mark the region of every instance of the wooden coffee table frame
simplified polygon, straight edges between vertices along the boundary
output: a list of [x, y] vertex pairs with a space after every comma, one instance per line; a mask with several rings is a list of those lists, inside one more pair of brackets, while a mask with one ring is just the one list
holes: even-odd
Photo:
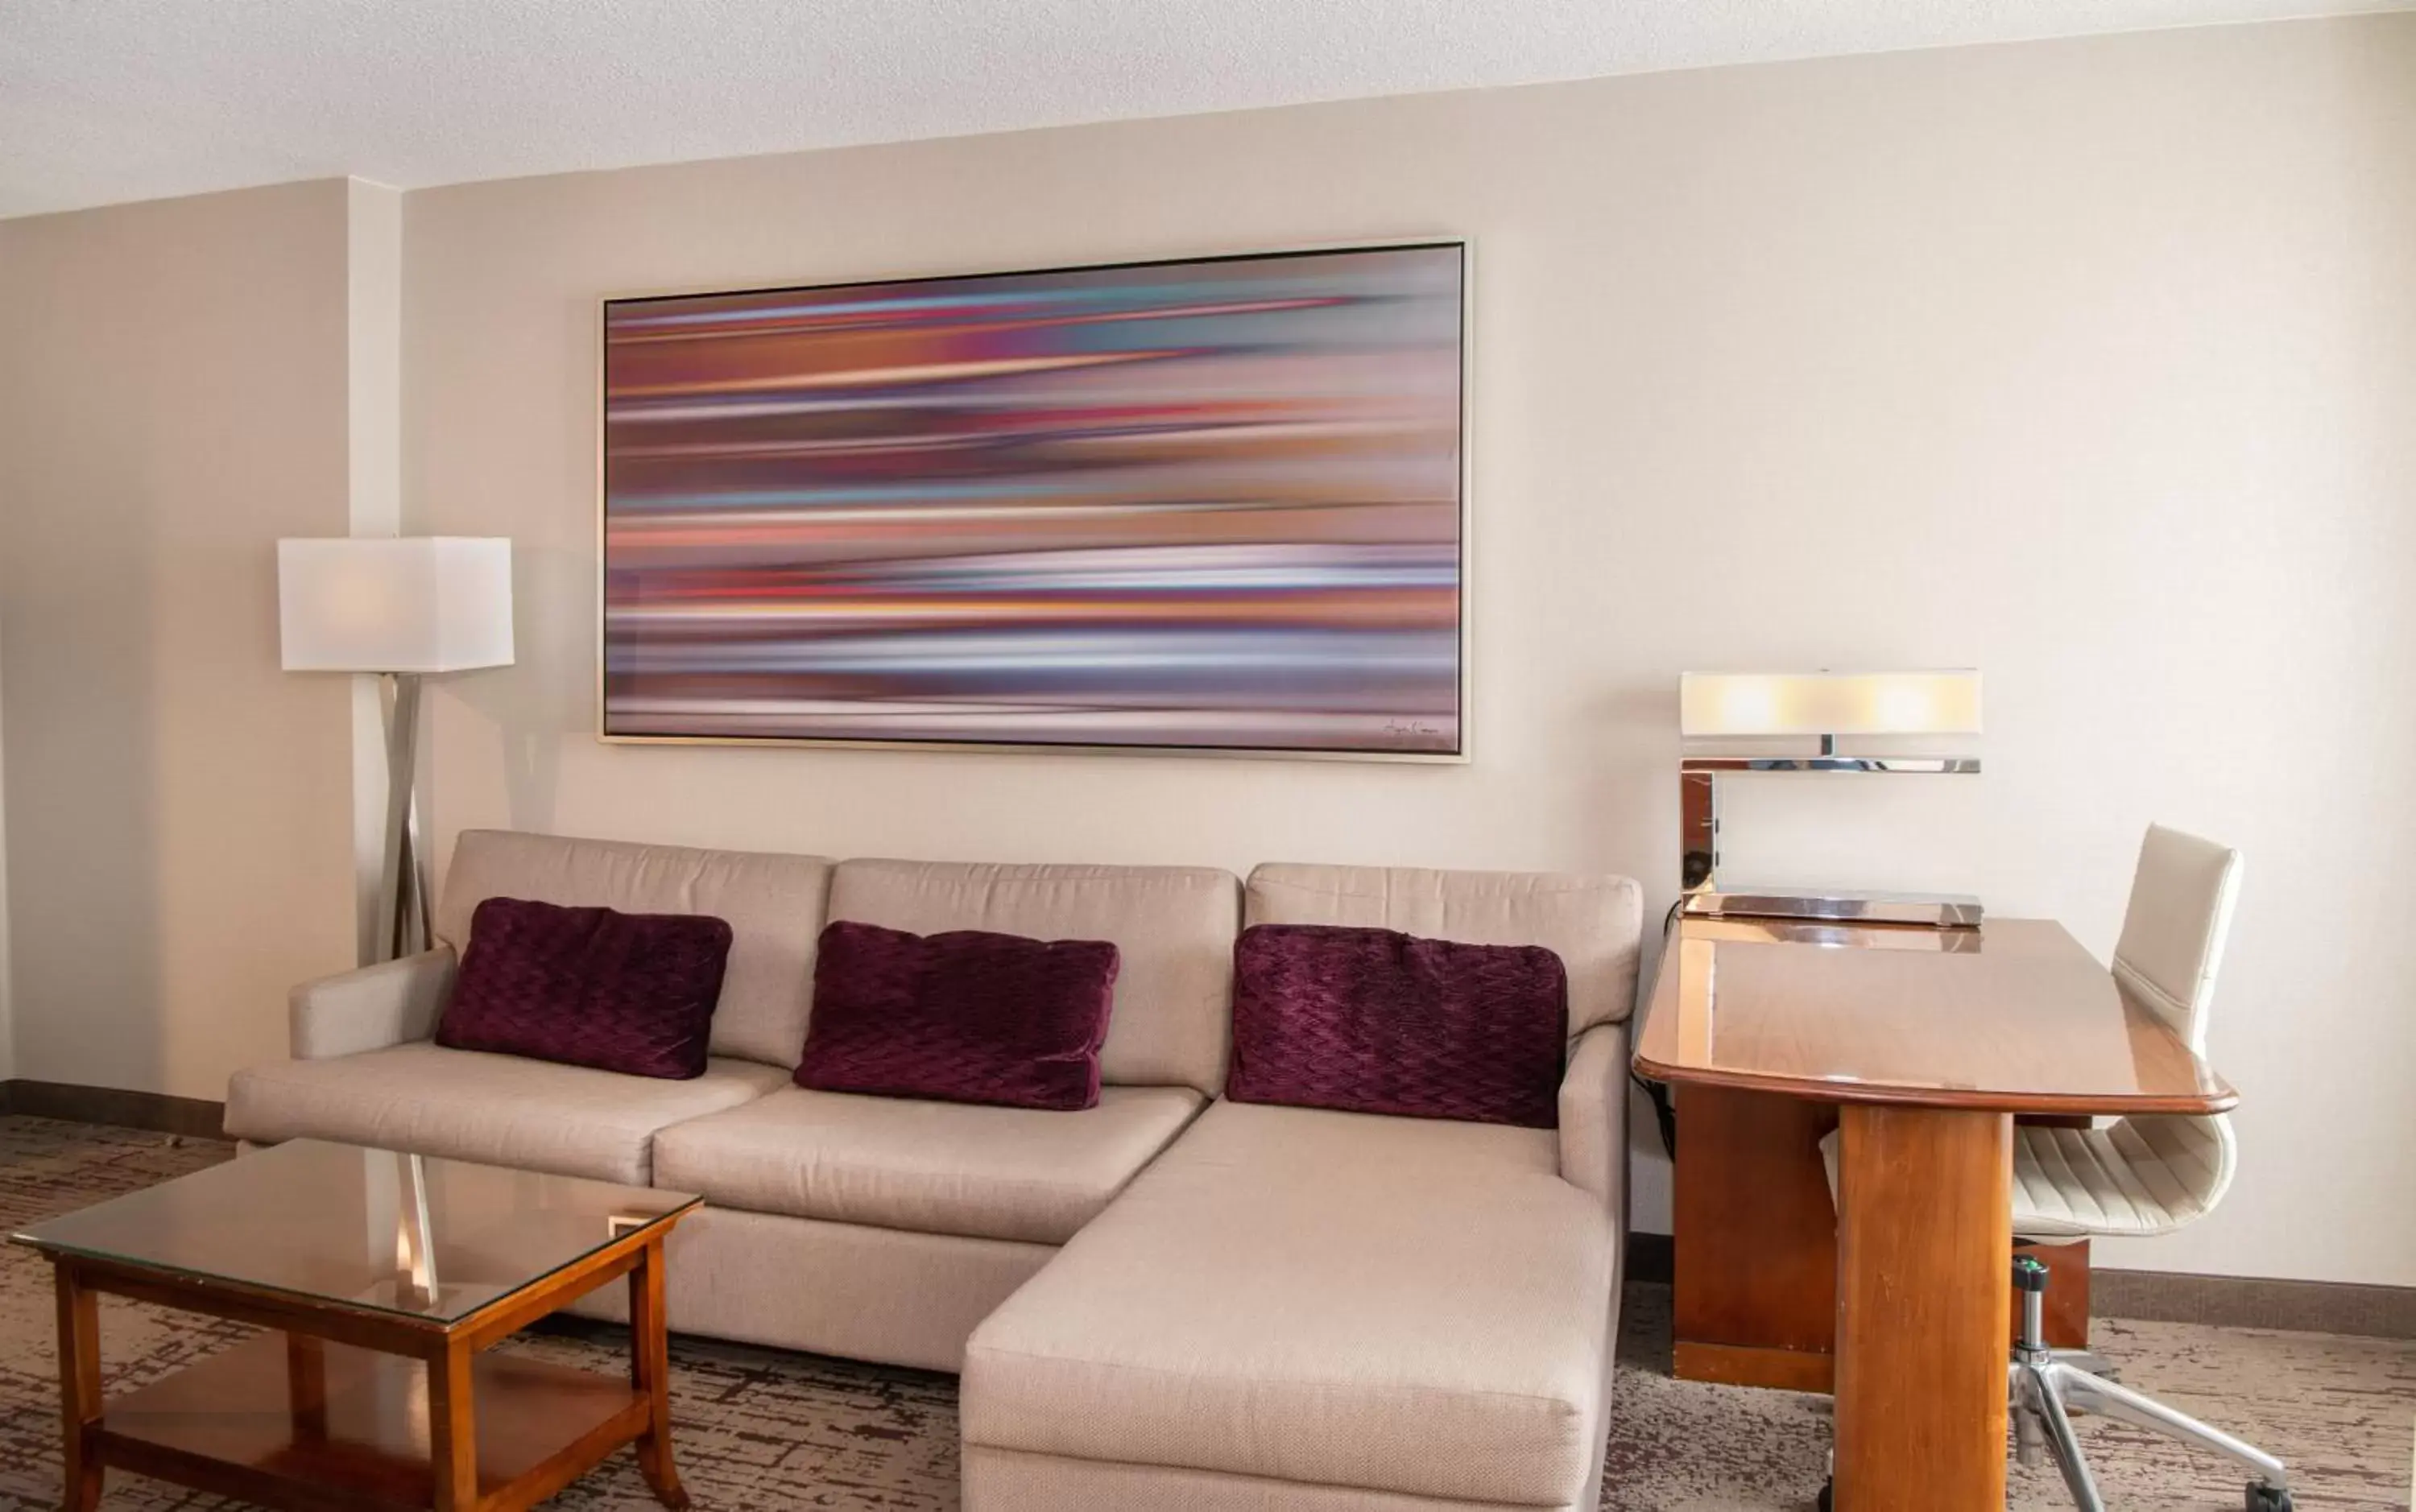
[[[66, 1509], [94, 1512], [112, 1467], [293, 1512], [516, 1512], [562, 1490], [626, 1445], [634, 1445], [644, 1479], [666, 1508], [688, 1506], [672, 1459], [663, 1243], [688, 1208], [654, 1220], [572, 1264], [452, 1323], [185, 1275], [151, 1265], [47, 1249], [56, 1281]], [[97, 1298], [101, 1293], [275, 1330], [106, 1404], [101, 1396]], [[632, 1354], [628, 1382], [529, 1359], [482, 1353], [530, 1324], [626, 1275], [629, 1284]], [[425, 1368], [425, 1428], [408, 1387]]]

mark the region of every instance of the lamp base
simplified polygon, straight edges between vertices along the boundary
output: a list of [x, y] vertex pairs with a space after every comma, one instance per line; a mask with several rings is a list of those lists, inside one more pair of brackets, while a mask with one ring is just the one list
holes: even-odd
[[1935, 928], [1975, 929], [1981, 926], [1984, 911], [1980, 899], [1967, 895], [1928, 896], [1918, 894], [1862, 891], [1820, 892], [1772, 888], [1706, 890], [1684, 897], [1684, 915], [1698, 918], [1758, 918], [1926, 926]]

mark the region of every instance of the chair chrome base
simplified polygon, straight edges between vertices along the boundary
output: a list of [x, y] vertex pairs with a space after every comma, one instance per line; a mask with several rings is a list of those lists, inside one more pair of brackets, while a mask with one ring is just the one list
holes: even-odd
[[2246, 1512], [2292, 1512], [2287, 1469], [2281, 1461], [2245, 1443], [2115, 1382], [2080, 1362], [2103, 1367], [2103, 1361], [2082, 1352], [2049, 1349], [2043, 1340], [2043, 1300], [2046, 1267], [2025, 1256], [2016, 1262], [2015, 1282], [2024, 1292], [2022, 1338], [2011, 1353], [2008, 1380], [2017, 1462], [2035, 1466], [2044, 1455], [2053, 1458], [2079, 1512], [2106, 1512], [2106, 1505], [2088, 1467], [2071, 1420], [2075, 1413], [2093, 1413], [2223, 1454], [2256, 1473], [2245, 1492]]

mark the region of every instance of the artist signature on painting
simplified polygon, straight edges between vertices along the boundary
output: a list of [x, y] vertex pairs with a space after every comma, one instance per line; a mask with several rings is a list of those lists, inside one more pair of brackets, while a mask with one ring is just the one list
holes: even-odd
[[1439, 737], [1442, 733], [1438, 726], [1425, 721], [1387, 719], [1382, 726], [1382, 734], [1401, 739], [1429, 739]]

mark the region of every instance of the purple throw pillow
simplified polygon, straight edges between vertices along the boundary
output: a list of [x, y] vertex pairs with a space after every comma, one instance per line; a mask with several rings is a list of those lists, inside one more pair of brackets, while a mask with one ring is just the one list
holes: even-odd
[[1120, 958], [1112, 942], [1070, 940], [1049, 942], [983, 931], [957, 931], [925, 936], [862, 922], [838, 921], [820, 936], [808, 1032], [794, 1079], [799, 1086], [821, 1090], [1072, 1112], [1094, 1107], [1101, 1090], [1099, 1055], [1106, 1036]]
[[571, 907], [494, 896], [477, 905], [454, 990], [435, 1036], [440, 1046], [512, 1055], [663, 1079], [694, 1079], [706, 1070], [711, 1020], [719, 996], [733, 932], [726, 921], [704, 915], [629, 915], [604, 907]]
[[1420, 938], [1381, 928], [1264, 923], [1246, 930], [1237, 941], [1232, 1054], [1225, 1095], [1232, 1100], [1555, 1129], [1567, 1021], [1567, 978], [1562, 959], [1546, 948], [1476, 945]]

